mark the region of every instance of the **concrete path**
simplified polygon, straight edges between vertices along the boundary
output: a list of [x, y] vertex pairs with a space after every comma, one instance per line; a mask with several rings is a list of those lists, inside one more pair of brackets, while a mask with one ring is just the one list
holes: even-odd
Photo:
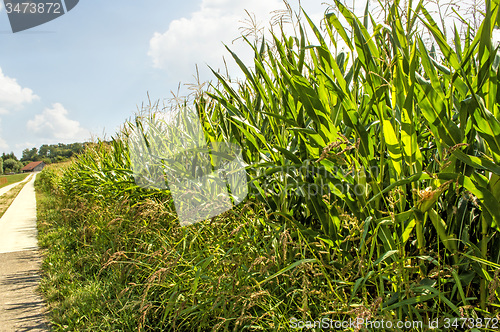
[[40, 280], [40, 268], [41, 260], [38, 252], [36, 222], [36, 201], [34, 187], [34, 175], [24, 187], [0, 220], [0, 332], [23, 331], [50, 331], [44, 315], [46, 308], [41, 297], [37, 292], [37, 287]]
[[36, 202], [34, 186], [35, 175], [33, 176], [23, 188], [4, 214], [0, 220], [0, 254], [9, 252], [38, 249], [36, 222]]
[[0, 188], [0, 196], [1, 196], [17, 185], [23, 182], [25, 182], [29, 180], [31, 175], [30, 175], [23, 180], [15, 183], [13, 183], [4, 187]]

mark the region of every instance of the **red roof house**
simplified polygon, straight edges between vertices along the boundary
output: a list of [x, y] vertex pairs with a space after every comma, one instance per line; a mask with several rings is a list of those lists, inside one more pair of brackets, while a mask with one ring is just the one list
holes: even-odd
[[32, 162], [23, 167], [21, 170], [23, 173], [26, 172], [35, 172], [40, 171], [44, 168], [46, 164], [42, 161], [35, 161], [37, 162]]

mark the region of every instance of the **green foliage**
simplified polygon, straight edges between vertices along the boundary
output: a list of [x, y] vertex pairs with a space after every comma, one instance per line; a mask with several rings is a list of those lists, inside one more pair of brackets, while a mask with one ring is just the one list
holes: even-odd
[[89, 144], [86, 148], [85, 153], [81, 154], [69, 168], [65, 170], [65, 175], [61, 181], [60, 186], [65, 196], [71, 199], [76, 196], [79, 196], [102, 202], [100, 204], [105, 204], [119, 200], [129, 200], [136, 202], [147, 197], [157, 195], [160, 191], [146, 191], [135, 184], [130, 165], [128, 150], [124, 141], [118, 139], [114, 139], [110, 142], [100, 142], [93, 144]]
[[13, 152], [12, 152], [8, 154], [3, 153], [2, 156], [2, 160], [12, 159], [18, 161], [17, 157], [15, 156]]
[[25, 162], [26, 161], [38, 161], [39, 157], [37, 148], [32, 148], [31, 150], [29, 149], [24, 149], [22, 153], [22, 156], [21, 161]]
[[13, 172], [14, 173], [18, 173], [23, 166], [23, 165], [20, 161], [13, 159], [5, 159], [3, 162], [4, 173], [9, 173]]
[[[271, 40], [249, 45], [256, 55], [250, 67], [231, 53], [247, 78], [242, 82], [233, 82], [214, 71], [219, 83], [197, 96], [193, 103], [207, 141], [240, 144], [248, 171], [251, 194], [245, 205], [215, 219], [179, 229], [168, 190], [146, 190], [136, 186], [130, 166], [126, 128], [111, 141], [90, 145], [54, 184], [49, 173], [40, 188], [52, 188], [59, 200], [50, 204], [46, 245], [51, 253], [45, 267], [57, 275], [56, 280], [46, 280], [45, 292], [57, 304], [53, 318], [59, 325], [114, 330], [121, 324], [146, 329], [215, 330], [284, 330], [293, 315], [309, 321], [320, 318], [345, 319], [366, 315], [380, 319], [427, 321], [439, 317], [494, 317], [499, 314], [500, 220], [500, 122], [498, 85], [500, 52], [490, 44], [495, 23], [500, 21], [498, 0], [486, 3], [485, 18], [476, 35], [461, 42], [457, 32], [452, 46], [423, 7], [401, 9], [399, 1], [391, 3], [385, 22], [377, 23], [368, 13], [363, 23], [338, 0], [336, 10], [325, 16], [326, 36], [305, 16], [317, 40], [306, 40], [303, 26], [297, 27], [298, 36], [273, 33]], [[429, 51], [415, 26], [422, 19], [440, 51]], [[149, 123], [142, 115], [127, 126], [140, 127]], [[337, 34], [347, 46], [347, 52], [337, 52]], [[157, 106], [153, 105], [148, 116], [154, 117]], [[80, 302], [78, 310], [67, 310]]]
[[24, 174], [20, 174], [8, 175], [0, 177], [0, 188], [4, 187], [13, 183], [19, 182], [24, 180], [29, 174], [30, 173], [22, 173]]
[[35, 181], [36, 185], [42, 190], [47, 193], [52, 193], [56, 192], [59, 188], [58, 178], [59, 176], [56, 170], [52, 168], [48, 167], [45, 167], [43, 171], [37, 177]]
[[189, 228], [181, 228], [176, 221], [174, 206], [169, 197], [144, 199], [132, 206], [122, 199], [102, 204], [91, 196], [84, 198], [74, 195], [71, 200], [62, 200], [56, 190], [49, 194], [43, 190], [65, 179], [46, 168], [37, 180], [39, 212], [40, 245], [48, 250], [43, 265], [46, 275], [40, 287], [52, 307], [51, 318], [54, 330], [94, 330], [105, 331], [128, 330], [158, 330], [203, 331], [213, 328], [220, 330], [262, 329], [267, 330], [287, 330], [291, 316], [310, 318], [343, 305], [330, 302], [332, 294], [337, 298], [347, 297], [341, 289], [332, 291], [330, 276], [319, 261], [326, 262], [331, 258], [324, 243], [307, 243], [294, 226], [280, 225], [268, 222], [259, 205], [248, 202], [245, 206]]
[[58, 162], [62, 162], [67, 160], [71, 158], [72, 156], [77, 155], [83, 152], [87, 143], [76, 143], [66, 144], [60, 143], [58, 144], [49, 145], [43, 144], [39, 149], [35, 148], [23, 150], [21, 161], [25, 164], [34, 161], [43, 161], [47, 164]]
[[[499, 52], [491, 47], [491, 32], [498, 19], [498, 2], [489, 3], [484, 20], [474, 40], [454, 51], [424, 8], [420, 13], [412, 10], [402, 13], [397, 2], [393, 3], [385, 22], [369, 26], [361, 21], [337, 0], [338, 14], [349, 23], [353, 38], [349, 37], [336, 13], [326, 15], [328, 37], [332, 38], [335, 30], [349, 48], [348, 53], [335, 54], [314, 24], [306, 17], [318, 41], [311, 44], [302, 35], [290, 38], [273, 35], [273, 44], [251, 45], [255, 53], [254, 70], [243, 64], [236, 54], [232, 54], [247, 78], [236, 87], [216, 72], [222, 87], [211, 94], [223, 109], [211, 108], [200, 118], [217, 120], [211, 135], [222, 139], [235, 138], [243, 146], [256, 194], [276, 220], [293, 219], [321, 234], [314, 237], [324, 239], [335, 249], [344, 253], [338, 263], [344, 265], [353, 260], [379, 261], [387, 253], [398, 253], [383, 260], [385, 266], [393, 266], [399, 259], [415, 261], [421, 277], [427, 277], [431, 269], [426, 266], [425, 257], [439, 257], [439, 261], [453, 267], [459, 275], [467, 275], [473, 269], [480, 281], [480, 308], [486, 309], [487, 284], [495, 270], [470, 260], [465, 254], [483, 258], [498, 265], [500, 257], [497, 253], [499, 223], [498, 166], [500, 130], [496, 92]], [[373, 294], [393, 294], [406, 316], [420, 315], [408, 297], [408, 284], [391, 285], [380, 280], [380, 268], [371, 264], [362, 270], [371, 280]], [[345, 212], [363, 226], [362, 241], [354, 255], [341, 235], [342, 224], [339, 217]], [[419, 14], [440, 48], [442, 60], [429, 52], [411, 23], [417, 20]], [[461, 305], [466, 305], [455, 291], [455, 280], [451, 279], [440, 284], [439, 292]], [[413, 280], [418, 275], [405, 269], [403, 280]], [[402, 26], [400, 19], [404, 14], [409, 24]], [[387, 298], [383, 306], [395, 309]], [[457, 310], [455, 304], [447, 309]]]

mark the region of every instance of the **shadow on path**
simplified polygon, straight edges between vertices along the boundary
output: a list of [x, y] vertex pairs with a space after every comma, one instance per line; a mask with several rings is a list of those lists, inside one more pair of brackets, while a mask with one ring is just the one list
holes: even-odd
[[45, 305], [41, 297], [37, 292], [37, 287], [40, 281], [40, 277], [39, 272], [41, 261], [39, 253], [35, 250], [0, 254], [0, 331], [50, 331], [46, 322], [44, 309]]
[[31, 331], [35, 332], [50, 331], [49, 326], [45, 318], [45, 304], [37, 289], [40, 279], [41, 258], [38, 249], [36, 223], [36, 201], [33, 183], [35, 178], [32, 176], [0, 220], [0, 332]]

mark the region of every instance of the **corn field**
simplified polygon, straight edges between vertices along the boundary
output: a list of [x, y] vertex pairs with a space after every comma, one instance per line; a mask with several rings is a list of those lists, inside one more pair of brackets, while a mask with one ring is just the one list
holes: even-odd
[[[132, 131], [157, 118], [162, 107], [150, 103], [146, 111], [127, 123], [111, 142], [99, 142], [78, 157], [62, 175], [46, 172], [39, 182], [67, 208], [62, 222], [74, 231], [76, 249], [98, 244], [84, 270], [97, 278], [107, 276], [119, 285], [109, 291], [129, 295], [119, 304], [133, 309], [106, 309], [113, 318], [94, 326], [112, 330], [124, 312], [131, 316], [130, 325], [145, 330], [236, 330], [290, 330], [291, 317], [313, 322], [325, 317], [335, 320], [364, 317], [370, 319], [419, 320], [425, 323], [436, 318], [500, 318], [500, 100], [499, 77], [500, 55], [495, 26], [500, 25], [500, 1], [487, 1], [481, 25], [447, 37], [422, 2], [391, 2], [383, 22], [376, 21], [367, 10], [361, 19], [338, 0], [319, 27], [304, 13], [305, 20], [298, 25], [296, 35], [288, 35], [284, 28], [271, 32], [271, 38], [247, 42], [254, 53], [254, 62], [245, 64], [228, 48], [246, 78], [236, 82], [213, 70], [217, 83], [197, 94], [193, 102], [175, 106], [192, 108], [201, 124], [205, 142], [225, 142], [240, 146], [249, 184], [249, 196], [229, 212], [186, 228], [179, 228], [169, 189], [143, 189], [134, 182], [128, 139]], [[108, 229], [124, 230], [107, 224], [118, 217], [129, 233], [120, 236]], [[432, 37], [432, 45], [422, 39], [421, 24]], [[182, 116], [170, 121], [186, 121]]]

